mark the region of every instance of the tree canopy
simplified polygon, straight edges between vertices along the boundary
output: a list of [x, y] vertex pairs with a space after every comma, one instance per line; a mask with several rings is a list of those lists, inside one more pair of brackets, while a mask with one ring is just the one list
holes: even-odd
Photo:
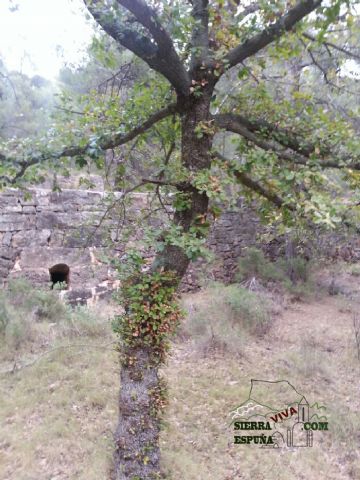
[[[121, 84], [122, 95], [105, 95], [98, 89], [82, 98], [81, 115], [72, 115], [70, 123], [60, 114], [58, 123], [29, 148], [16, 141], [3, 143], [0, 164], [3, 182], [13, 184], [26, 177], [27, 169], [47, 161], [75, 157], [80, 165], [86, 163], [90, 157], [101, 157], [101, 152], [140, 140], [151, 138], [154, 143], [163, 143], [163, 151], [171, 150], [174, 158], [179, 144], [180, 129], [174, 116], [181, 115], [189, 98], [199, 97], [211, 78], [214, 90], [211, 99], [211, 119], [196, 126], [198, 138], [210, 132], [216, 134], [213, 149], [212, 169], [207, 177], [216, 175], [226, 183], [235, 180], [267, 201], [262, 205], [268, 209], [268, 201], [279, 207], [284, 205], [301, 215], [311, 213], [313, 218], [333, 225], [342, 218], [340, 210], [357, 203], [357, 196], [347, 195], [335, 204], [333, 200], [338, 186], [345, 180], [351, 188], [357, 186], [359, 165], [358, 156], [359, 146], [356, 133], [358, 129], [356, 96], [358, 89], [358, 79], [348, 71], [359, 61], [358, 38], [358, 21], [356, 2], [258, 2], [243, 6], [235, 1], [192, 2], [182, 1], [135, 2], [89, 1], [85, 5], [107, 36], [99, 35], [91, 47], [94, 54], [87, 70], [91, 69], [95, 55], [104, 64], [92, 73], [93, 86], [100, 86], [111, 66], [118, 79], [126, 77], [125, 67], [131, 62], [131, 70], [142, 68], [142, 76], [132, 83], [126, 94]], [[155, 169], [147, 168], [148, 177], [156, 174], [164, 160], [153, 152]], [[125, 53], [130, 51], [152, 68], [146, 72], [141, 66], [133, 67], [135, 60]], [[69, 96], [63, 95], [64, 113], [74, 113]], [[79, 91], [81, 79], [77, 74], [73, 89]], [[169, 183], [177, 183], [170, 171]], [[66, 81], [71, 82], [69, 69]], [[123, 162], [119, 170], [127, 169]]]

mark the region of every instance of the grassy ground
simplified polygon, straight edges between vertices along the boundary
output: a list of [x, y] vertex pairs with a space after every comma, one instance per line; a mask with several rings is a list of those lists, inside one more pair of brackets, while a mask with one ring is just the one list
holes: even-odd
[[[343, 302], [336, 298], [325, 297], [306, 304], [295, 304], [275, 320], [269, 332], [251, 344], [240, 344], [239, 357], [216, 355], [199, 359], [197, 355], [185, 344], [175, 350], [167, 371], [172, 400], [169, 413], [168, 428], [163, 439], [165, 458], [175, 479], [185, 478], [191, 480], [202, 478], [227, 480], [234, 479], [258, 480], [315, 478], [320, 479], [355, 479], [360, 477], [359, 447], [360, 441], [359, 363], [355, 357], [351, 314], [344, 309]], [[290, 451], [272, 451], [232, 444], [232, 431], [227, 427], [229, 419], [228, 412], [248, 398], [251, 378], [271, 380], [287, 379], [308, 397], [327, 405], [331, 432], [316, 433], [313, 448]]]
[[[353, 322], [356, 301], [343, 296], [330, 296], [324, 293], [301, 302], [290, 303], [261, 293], [257, 304], [242, 291], [240, 297], [254, 320], [252, 324], [236, 308], [234, 292], [216, 286], [211, 289], [185, 297], [184, 302], [189, 314], [172, 349], [172, 354], [163, 373], [169, 384], [170, 402], [161, 439], [165, 470], [173, 480], [245, 480], [300, 479], [339, 480], [360, 478], [360, 415], [359, 378], [360, 366], [355, 345]], [[112, 432], [116, 424], [119, 369], [108, 319], [110, 313], [102, 308], [90, 314], [89, 327], [79, 321], [83, 314], [78, 314], [78, 324], [64, 313], [47, 320], [31, 317], [26, 336], [15, 348], [9, 349], [2, 339], [0, 360], [0, 480], [21, 480], [106, 479], [111, 464]], [[313, 448], [288, 450], [264, 450], [254, 447], [233, 444], [233, 432], [229, 427], [229, 412], [247, 398], [252, 378], [270, 380], [287, 379], [311, 400], [325, 404], [328, 409], [330, 432], [315, 432]], [[349, 275], [349, 279], [358, 283], [356, 276]], [[228, 311], [229, 301], [235, 307]], [[9, 332], [7, 341], [13, 340]]]

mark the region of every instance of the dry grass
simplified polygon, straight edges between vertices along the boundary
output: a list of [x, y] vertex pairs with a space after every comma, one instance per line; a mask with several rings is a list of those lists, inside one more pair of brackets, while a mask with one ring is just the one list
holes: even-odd
[[1, 377], [1, 396], [2, 400], [0, 409], [1, 429], [0, 478], [25, 480], [36, 479], [88, 479], [103, 478], [108, 468], [112, 447], [112, 432], [116, 415], [116, 399], [117, 387], [114, 382], [118, 375], [116, 364], [116, 354], [108, 349], [92, 348], [92, 341], [88, 339], [86, 347], [75, 347], [56, 350], [53, 354], [43, 358], [33, 365], [14, 374]]
[[[360, 426], [360, 399], [358, 393], [360, 366], [357, 358], [352, 323], [354, 305], [345, 298], [324, 296], [319, 300], [294, 304], [281, 311], [271, 310], [270, 328], [260, 335], [255, 331], [232, 330], [220, 315], [216, 324], [212, 315], [219, 314], [216, 290], [212, 289], [184, 298], [191, 311], [183, 330], [183, 335], [174, 343], [169, 361], [163, 372], [169, 383], [170, 401], [161, 442], [165, 469], [173, 480], [280, 480], [315, 478], [319, 480], [340, 480], [360, 478], [359, 436]], [[17, 365], [23, 365], [39, 357], [32, 365], [9, 374], [0, 373], [0, 480], [91, 480], [106, 479], [111, 465], [112, 435], [117, 419], [118, 363], [113, 347], [107, 310], [105, 316], [95, 315], [99, 325], [94, 329], [66, 322], [53, 325], [43, 321], [32, 325], [32, 337], [16, 352]], [[251, 377], [270, 380], [287, 379], [310, 399], [325, 404], [328, 408], [330, 432], [316, 432], [313, 448], [290, 451], [273, 451], [232, 444], [233, 433], [229, 426], [229, 411], [247, 398]], [[193, 322], [199, 315], [210, 320], [220, 335], [229, 328], [232, 336], [227, 333], [223, 338], [231, 348], [217, 349], [206, 355], [199, 355], [202, 343], [207, 343], [209, 331], [205, 323], [198, 329], [196, 341], [189, 337], [197, 327]], [[4, 358], [2, 348], [0, 369], [11, 367], [14, 359]], [[50, 350], [48, 355], [38, 356]]]
[[[0, 338], [0, 423], [1, 427], [0, 450], [0, 478], [5, 480], [66, 479], [87, 479], [104, 477], [110, 468], [112, 448], [112, 433], [117, 411], [116, 397], [117, 391], [116, 379], [119, 374], [114, 342], [109, 319], [114, 313], [114, 306], [98, 305], [95, 310], [80, 308], [72, 310], [63, 305], [51, 292], [32, 291], [24, 292], [26, 285], [18, 283], [1, 303], [9, 312], [7, 325]], [[46, 307], [39, 316], [39, 307]]]
[[[227, 354], [204, 358], [200, 361], [191, 341], [177, 347], [166, 371], [171, 390], [172, 400], [167, 420], [168, 426], [163, 436], [163, 447], [166, 465], [173, 479], [186, 478], [186, 480], [205, 479], [237, 480], [242, 479], [250, 480], [295, 479], [315, 478], [322, 480], [359, 479], [360, 471], [359, 453], [360, 401], [358, 392], [360, 365], [357, 360], [352, 328], [351, 312], [342, 312], [344, 299], [325, 297], [320, 302], [295, 304], [286, 310], [276, 319], [267, 335], [241, 345], [239, 355]], [[328, 409], [330, 432], [315, 432], [314, 448], [287, 451], [272, 451], [232, 444], [233, 432], [228, 427], [229, 411], [248, 397], [251, 378], [272, 380], [287, 379], [310, 399], [325, 404]], [[205, 293], [200, 293], [203, 302]]]

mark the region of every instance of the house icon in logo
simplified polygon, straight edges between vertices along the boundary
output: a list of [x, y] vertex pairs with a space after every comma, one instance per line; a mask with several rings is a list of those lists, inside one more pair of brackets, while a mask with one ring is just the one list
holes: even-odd
[[313, 447], [313, 434], [312, 430], [305, 430], [305, 423], [309, 422], [309, 405], [307, 401], [304, 396], [303, 396], [298, 404], [298, 412], [297, 421], [292, 427], [288, 427], [287, 432], [287, 447]]

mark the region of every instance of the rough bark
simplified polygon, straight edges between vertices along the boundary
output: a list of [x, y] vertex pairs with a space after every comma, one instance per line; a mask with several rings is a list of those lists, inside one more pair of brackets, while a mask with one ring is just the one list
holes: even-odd
[[149, 36], [143, 35], [131, 28], [129, 28], [123, 23], [122, 14], [115, 9], [111, 10], [100, 0], [84, 0], [85, 5], [98, 24], [113, 38], [124, 47], [131, 51], [138, 57], [145, 61], [151, 68], [164, 76], [176, 90], [180, 94], [187, 95], [189, 91], [190, 82], [188, 74], [183, 64], [177, 54], [171, 39], [160, 22], [154, 10], [147, 5], [143, 0], [118, 0], [118, 3], [134, 15], [135, 20], [149, 31]]
[[161, 478], [160, 469], [159, 438], [160, 426], [153, 407], [153, 401], [160, 384], [158, 368], [151, 365], [151, 352], [146, 348], [127, 348], [121, 353], [127, 358], [132, 360], [132, 364], [122, 365], [120, 376], [121, 386], [119, 396], [119, 421], [115, 436], [116, 445], [115, 458], [115, 472], [114, 479], [119, 480], [152, 479]]
[[231, 50], [229, 52], [225, 57], [228, 67], [234, 66], [242, 62], [247, 58], [251, 57], [288, 31], [295, 27], [296, 24], [322, 4], [322, 0], [300, 0], [294, 7], [289, 10], [275, 22], [260, 32]]

